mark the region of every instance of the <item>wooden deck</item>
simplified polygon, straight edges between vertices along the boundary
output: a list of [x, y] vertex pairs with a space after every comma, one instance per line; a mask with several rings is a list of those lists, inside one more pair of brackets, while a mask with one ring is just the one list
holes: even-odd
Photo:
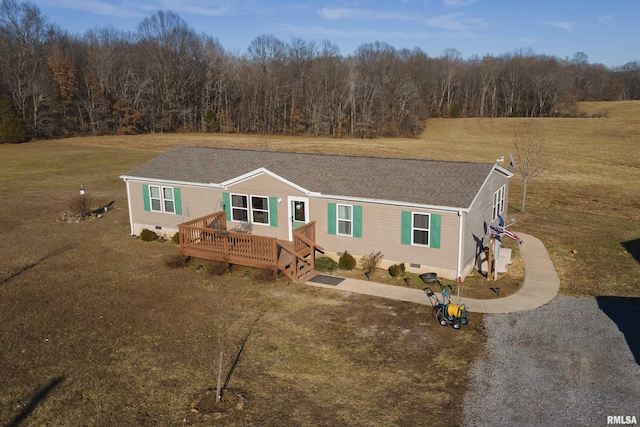
[[183, 255], [204, 259], [221, 261], [239, 265], [268, 269], [277, 272], [281, 271], [293, 281], [308, 280], [317, 274], [314, 269], [315, 255], [316, 250], [324, 250], [315, 243], [315, 221], [293, 230], [293, 241], [286, 241], [275, 238], [231, 231], [227, 230], [225, 211], [221, 211], [189, 221], [179, 225], [180, 248]]

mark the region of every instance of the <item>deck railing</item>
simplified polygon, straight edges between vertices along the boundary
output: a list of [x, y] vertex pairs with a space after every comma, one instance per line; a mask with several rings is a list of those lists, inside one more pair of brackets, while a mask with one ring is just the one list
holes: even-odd
[[[244, 233], [238, 233], [226, 230], [226, 213], [222, 211], [210, 215], [192, 220], [179, 225], [180, 248], [183, 255], [232, 263], [242, 265], [261, 268], [268, 268], [276, 271], [280, 269], [295, 281], [299, 280], [303, 275], [313, 271], [315, 250], [320, 249], [315, 242], [315, 221], [293, 230], [293, 242], [281, 241], [276, 238]], [[279, 264], [279, 256], [283, 250], [291, 254], [291, 262], [286, 265]]]

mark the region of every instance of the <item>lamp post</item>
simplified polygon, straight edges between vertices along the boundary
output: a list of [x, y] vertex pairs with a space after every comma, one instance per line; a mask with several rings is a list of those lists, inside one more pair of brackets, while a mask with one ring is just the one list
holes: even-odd
[[86, 215], [87, 207], [86, 193], [83, 185], [81, 185], [79, 194], [80, 194], [79, 204], [80, 210], [80, 217], [84, 219]]

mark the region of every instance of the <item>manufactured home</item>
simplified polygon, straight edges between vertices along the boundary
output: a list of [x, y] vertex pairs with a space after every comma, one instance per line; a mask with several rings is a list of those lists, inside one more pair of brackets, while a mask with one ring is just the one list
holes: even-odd
[[384, 254], [383, 267], [402, 262], [411, 273], [434, 272], [445, 278], [465, 277], [473, 270], [490, 237], [490, 225], [495, 224], [499, 215], [505, 216], [511, 172], [497, 164], [393, 158], [296, 153], [220, 148], [178, 146], [122, 175], [126, 185], [132, 236], [146, 228], [169, 237], [179, 231], [182, 254], [281, 270], [297, 281], [313, 272], [313, 260], [317, 250], [334, 259], [346, 250], [356, 257], [379, 251]]

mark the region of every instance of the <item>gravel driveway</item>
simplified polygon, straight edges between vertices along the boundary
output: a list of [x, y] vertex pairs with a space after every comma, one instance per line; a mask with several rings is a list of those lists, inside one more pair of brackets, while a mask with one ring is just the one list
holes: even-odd
[[486, 315], [487, 353], [476, 365], [471, 374], [470, 390], [465, 397], [465, 426], [594, 426], [607, 425], [607, 416], [634, 416], [640, 424], [640, 298], [581, 298], [559, 295], [546, 305], [537, 309], [520, 313]]

